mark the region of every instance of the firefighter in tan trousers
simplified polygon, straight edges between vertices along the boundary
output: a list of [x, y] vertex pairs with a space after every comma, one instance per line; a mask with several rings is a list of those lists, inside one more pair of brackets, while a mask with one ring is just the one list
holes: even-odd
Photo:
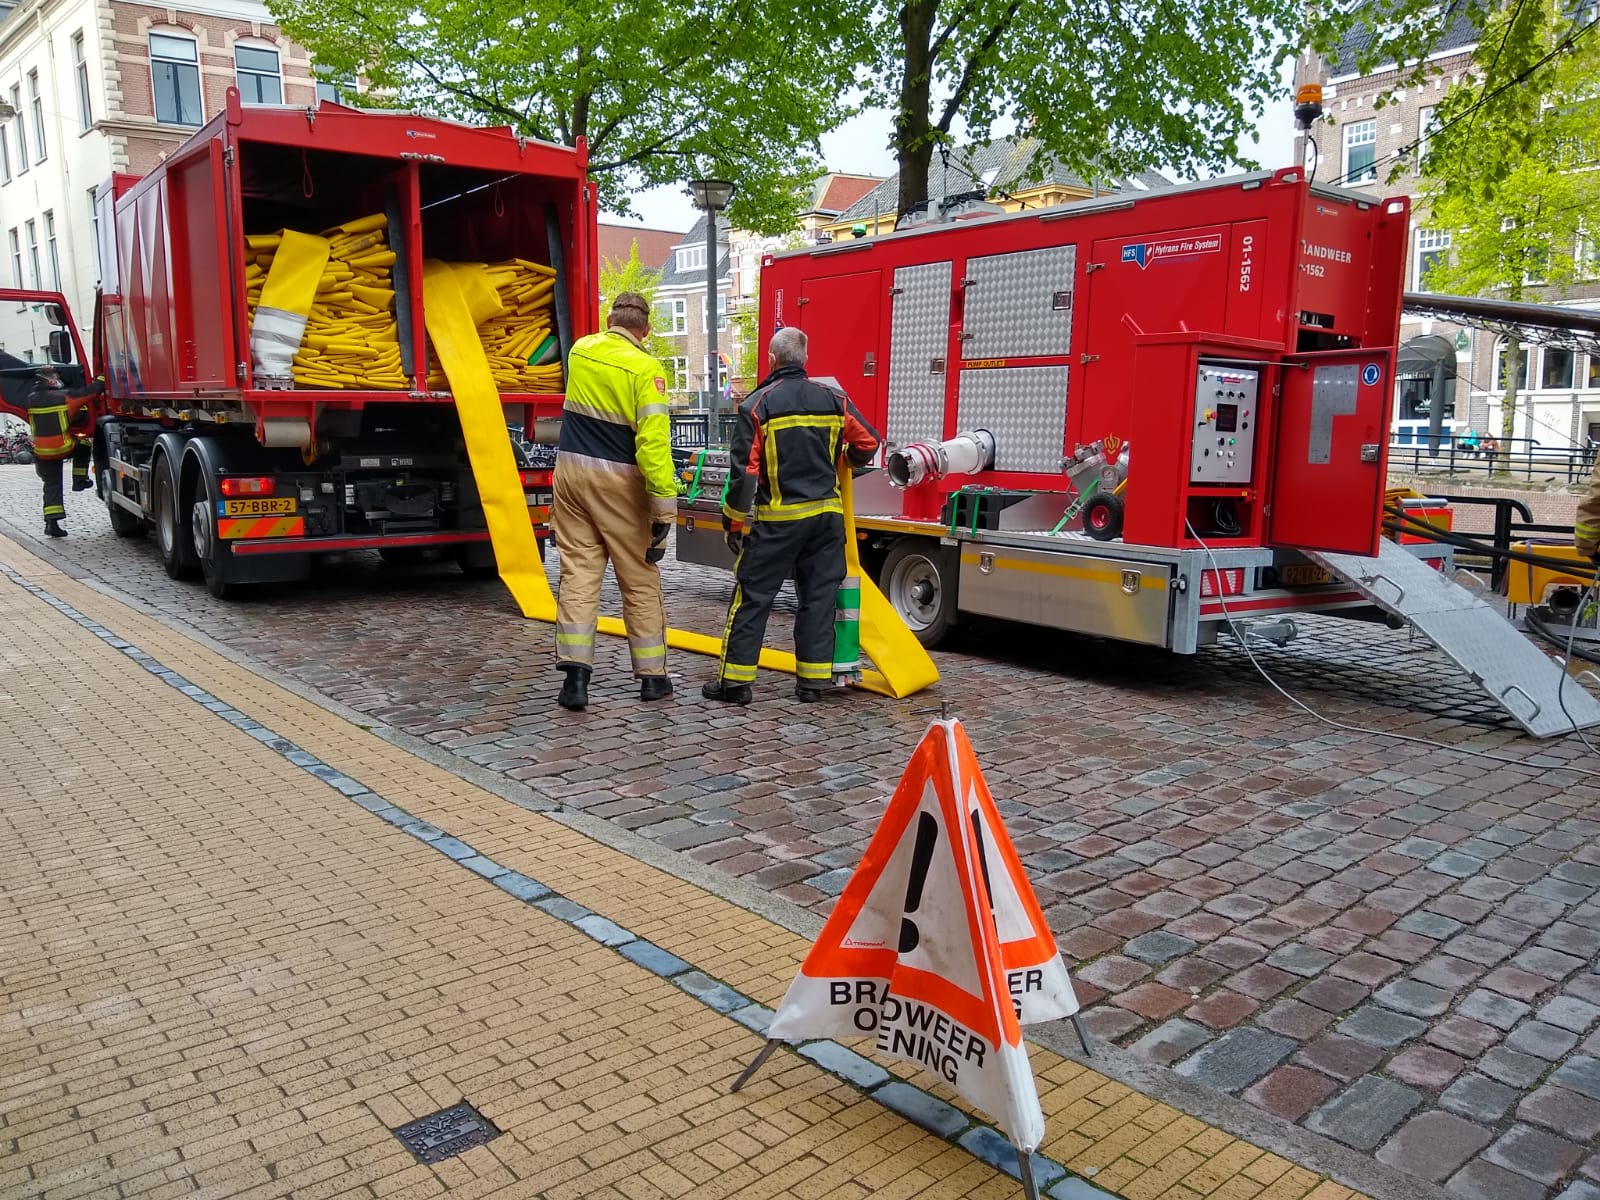
[[673, 694], [666, 672], [665, 618], [658, 567], [676, 510], [677, 491], [665, 381], [661, 365], [640, 345], [650, 332], [648, 302], [638, 293], [624, 292], [613, 300], [606, 332], [579, 338], [572, 346], [553, 488], [552, 524], [561, 560], [556, 637], [558, 666], [567, 675], [557, 703], [574, 711], [587, 707], [601, 587], [607, 561], [611, 563], [620, 590], [633, 671], [640, 681], [640, 700], [660, 700]]
[[1597, 457], [1587, 492], [1578, 505], [1574, 530], [1574, 540], [1579, 553], [1600, 565], [1600, 457]]

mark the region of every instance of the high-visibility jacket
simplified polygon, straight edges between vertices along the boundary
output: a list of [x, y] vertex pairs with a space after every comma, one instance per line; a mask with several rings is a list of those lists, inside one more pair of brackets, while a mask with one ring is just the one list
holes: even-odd
[[1600, 458], [1597, 458], [1587, 492], [1578, 505], [1574, 529], [1574, 538], [1578, 551], [1585, 556], [1594, 557], [1600, 547]]
[[64, 389], [37, 388], [24, 399], [35, 456], [42, 459], [59, 459], [71, 455], [77, 443], [73, 431], [68, 392]]
[[785, 366], [773, 371], [741, 405], [730, 448], [730, 481], [723, 513], [726, 522], [744, 524], [753, 505], [755, 521], [796, 520], [826, 512], [842, 512], [837, 473], [841, 452], [853, 467], [866, 467], [879, 446], [879, 438], [841, 389], [808, 379], [802, 366]]
[[669, 522], [676, 512], [677, 484], [670, 443], [670, 421], [665, 378], [660, 364], [626, 331], [616, 328], [578, 339], [572, 346], [558, 451], [558, 465], [640, 474], [655, 518]]

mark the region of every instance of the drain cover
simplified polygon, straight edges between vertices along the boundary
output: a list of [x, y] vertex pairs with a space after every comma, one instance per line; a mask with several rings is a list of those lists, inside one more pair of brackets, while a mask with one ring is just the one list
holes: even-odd
[[397, 1137], [421, 1163], [434, 1163], [459, 1154], [499, 1136], [501, 1131], [468, 1103], [464, 1102], [407, 1124], [394, 1131]]

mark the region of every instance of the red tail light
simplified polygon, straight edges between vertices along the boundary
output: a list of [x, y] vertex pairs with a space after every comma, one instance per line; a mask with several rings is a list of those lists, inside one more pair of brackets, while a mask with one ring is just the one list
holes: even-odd
[[524, 489], [549, 487], [550, 483], [551, 472], [545, 470], [521, 469], [519, 475], [521, 485]]
[[229, 476], [220, 480], [220, 488], [222, 495], [227, 497], [246, 496], [262, 496], [271, 495], [275, 490], [275, 480], [271, 477]]

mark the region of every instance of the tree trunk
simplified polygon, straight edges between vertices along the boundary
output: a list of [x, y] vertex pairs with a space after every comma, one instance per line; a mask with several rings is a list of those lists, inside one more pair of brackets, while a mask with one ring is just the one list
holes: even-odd
[[1502, 407], [1500, 449], [1494, 469], [1496, 473], [1509, 474], [1518, 399], [1524, 361], [1524, 353], [1519, 341], [1514, 337], [1508, 339], [1504, 360], [1504, 393]]
[[895, 123], [895, 141], [898, 148], [898, 217], [903, 216], [914, 206], [928, 199], [928, 174], [934, 147], [931, 138], [931, 38], [938, 0], [907, 0], [900, 12], [903, 39], [904, 59], [899, 109]]

